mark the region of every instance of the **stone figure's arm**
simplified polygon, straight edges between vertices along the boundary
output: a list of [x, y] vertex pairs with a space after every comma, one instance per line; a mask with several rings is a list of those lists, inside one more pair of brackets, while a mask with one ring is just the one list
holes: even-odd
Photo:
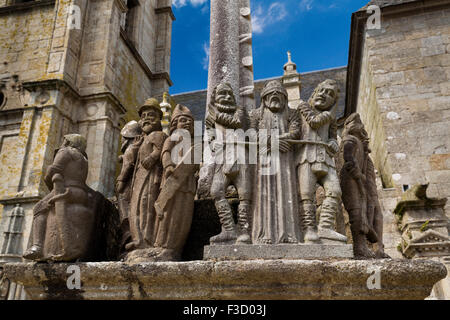
[[175, 163], [173, 163], [172, 159], [171, 152], [176, 143], [176, 141], [171, 141], [170, 136], [165, 142], [163, 148], [161, 156], [162, 163], [163, 167], [164, 175], [166, 178], [171, 175], [176, 167]]
[[334, 120], [330, 123], [329, 132], [329, 141], [328, 139], [329, 148], [332, 152], [333, 154], [337, 154], [339, 151], [339, 146], [337, 140], [337, 123], [335, 119], [332, 119]]
[[155, 163], [159, 161], [161, 156], [162, 148], [166, 137], [167, 137], [163, 132], [159, 131], [151, 133], [149, 138], [151, 139], [153, 145], [153, 149], [150, 155], [142, 160], [141, 162], [143, 166], [146, 170], [151, 170]]
[[366, 187], [368, 192], [367, 193], [370, 197], [373, 202], [378, 198], [376, 182], [376, 177], [374, 164], [369, 156], [367, 156], [366, 173]]
[[288, 139], [297, 140], [301, 138], [301, 121], [298, 112], [295, 110], [290, 110], [289, 108], [289, 132], [286, 133], [280, 136], [280, 139]]
[[313, 129], [317, 129], [329, 122], [333, 119], [333, 117], [331, 113], [327, 111], [319, 112], [321, 113], [314, 112], [308, 103], [304, 102], [301, 102], [299, 106], [300, 113], [301, 113], [307, 122]]
[[53, 188], [53, 184], [52, 179], [55, 174], [62, 174], [66, 164], [67, 163], [73, 160], [69, 152], [69, 150], [65, 149], [60, 149], [56, 154], [54, 160], [52, 164], [48, 169], [46, 174], [44, 178], [44, 182], [51, 191]]
[[344, 143], [343, 152], [344, 163], [344, 167], [343, 168], [349, 173], [352, 178], [356, 179], [360, 179], [362, 176], [361, 171], [356, 162], [355, 163], [354, 154], [355, 148], [357, 147], [356, 143], [350, 139], [346, 139], [343, 143]]
[[122, 158], [122, 162], [123, 162], [120, 174], [117, 178], [117, 183], [116, 188], [119, 193], [123, 192], [126, 182], [131, 178], [134, 171], [136, 159], [137, 159], [137, 154], [139, 149], [139, 145], [131, 144], [126, 150]]
[[208, 133], [208, 143], [210, 143], [215, 140], [215, 131], [214, 133], [215, 125], [215, 113], [211, 106], [209, 107], [207, 111], [207, 115], [205, 121], [205, 128]]

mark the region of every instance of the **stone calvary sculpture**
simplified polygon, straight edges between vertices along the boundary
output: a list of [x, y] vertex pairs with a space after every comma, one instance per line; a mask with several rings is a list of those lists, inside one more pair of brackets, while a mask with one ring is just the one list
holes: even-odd
[[154, 205], [159, 193], [163, 170], [161, 160], [161, 152], [167, 135], [163, 133], [161, 125], [162, 113], [159, 106], [159, 102], [153, 98], [149, 98], [143, 105], [139, 107], [138, 112], [140, 119], [139, 124], [142, 130], [143, 134], [137, 138], [134, 143], [135, 147], [139, 146], [137, 153], [131, 185], [131, 195], [129, 217], [131, 237], [132, 241], [126, 245], [126, 250], [129, 251], [139, 249], [145, 249], [154, 248], [158, 224]]
[[192, 114], [188, 108], [178, 104], [173, 111], [170, 123], [170, 138], [162, 132], [161, 123], [162, 114], [157, 99], [150, 98], [137, 110], [141, 118], [138, 123], [134, 122], [128, 123], [122, 131], [124, 141], [121, 172], [117, 179], [116, 185], [123, 224], [121, 230], [127, 230], [127, 221], [131, 240], [125, 246], [125, 259], [130, 262], [149, 261], [173, 261], [180, 260], [182, 251], [191, 226], [197, 182], [196, 177], [198, 166], [194, 160], [194, 120]]
[[[210, 193], [214, 200], [216, 209], [219, 216], [222, 230], [220, 234], [215, 236], [210, 239], [210, 244], [251, 243], [250, 232], [249, 216], [251, 212], [251, 192], [252, 174], [251, 169], [248, 164], [239, 163], [234, 148], [227, 147], [227, 143], [233, 143], [235, 140], [235, 130], [239, 129], [248, 130], [248, 115], [245, 109], [237, 105], [233, 91], [230, 85], [226, 83], [221, 83], [216, 86], [210, 99], [210, 103], [206, 120], [206, 129], [212, 132], [212, 141], [210, 141], [213, 148], [214, 160], [214, 168], [212, 182], [210, 188]], [[238, 216], [237, 226], [233, 219], [233, 211], [228, 201], [225, 197], [227, 187], [231, 184], [235, 186], [239, 197]]]
[[[304, 233], [304, 243], [330, 242], [346, 243], [347, 238], [335, 231], [335, 219], [342, 194], [336, 170], [335, 157], [339, 150], [337, 139], [337, 129], [335, 112], [339, 90], [335, 80], [326, 80], [317, 86], [308, 102], [302, 102], [299, 107], [302, 135], [295, 154], [295, 161], [297, 168], [297, 175], [300, 197], [300, 215]], [[316, 222], [316, 206], [314, 202], [317, 183], [325, 189], [325, 198], [322, 205], [319, 223]]]
[[[343, 158], [343, 166], [340, 172], [340, 182], [343, 193], [342, 199], [350, 219], [354, 254], [356, 259], [375, 258], [390, 258], [384, 252], [384, 246], [382, 241], [383, 229], [383, 218], [378, 198], [376, 184], [376, 178], [374, 165], [369, 155], [370, 152], [368, 135], [358, 113], [353, 113], [346, 120], [344, 124], [344, 130], [342, 135], [341, 154]], [[377, 251], [373, 252], [367, 247], [367, 240], [377, 244]]]
[[155, 259], [158, 261], [167, 261], [180, 260], [182, 251], [190, 230], [194, 209], [194, 200], [197, 184], [196, 173], [199, 169], [199, 165], [195, 163], [195, 157], [196, 147], [194, 144], [194, 119], [190, 110], [186, 107], [181, 105], [177, 105], [174, 110], [170, 124], [170, 137], [166, 139], [161, 154], [163, 169], [163, 174], [160, 193], [155, 205], [157, 216], [159, 220], [158, 228], [155, 243], [157, 249]]
[[121, 252], [125, 251], [125, 247], [131, 240], [129, 221], [129, 213], [131, 197], [131, 184], [135, 167], [136, 160], [139, 149], [139, 144], [133, 143], [136, 138], [142, 134], [142, 130], [139, 124], [134, 120], [127, 123], [121, 131], [122, 141], [121, 151], [124, 154], [119, 157], [119, 162], [122, 163], [121, 171], [116, 180], [116, 190], [121, 222], [122, 241], [121, 242]]
[[298, 194], [295, 175], [293, 147], [289, 140], [299, 139], [301, 134], [300, 124], [297, 112], [289, 108], [287, 103], [288, 94], [279, 81], [271, 81], [266, 84], [261, 93], [261, 107], [250, 112], [252, 127], [259, 131], [260, 144], [269, 145], [273, 134], [278, 141], [279, 152], [274, 153], [269, 150], [260, 148], [260, 159], [256, 179], [256, 189], [255, 205], [253, 217], [252, 242], [256, 244], [300, 243], [300, 226], [298, 220], [297, 194]]
[[86, 185], [86, 180], [88, 173], [88, 161], [86, 153], [86, 139], [79, 134], [70, 134], [64, 136], [63, 142], [60, 148], [56, 150], [54, 159], [45, 176], [44, 181], [51, 192], [38, 202], [33, 211], [33, 215], [31, 247], [23, 254], [23, 258], [38, 261], [95, 261], [107, 257], [96, 251], [99, 249], [99, 225], [103, 223], [102, 213], [113, 214], [107, 200], [100, 193], [93, 190]]

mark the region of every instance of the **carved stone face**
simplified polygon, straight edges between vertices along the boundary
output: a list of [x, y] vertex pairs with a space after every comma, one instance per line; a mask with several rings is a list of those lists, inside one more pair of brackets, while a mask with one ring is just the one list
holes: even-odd
[[330, 86], [323, 85], [319, 85], [319, 86], [314, 94], [311, 101], [312, 101], [312, 106], [319, 110], [323, 111], [328, 110], [336, 103], [337, 95], [337, 94], [334, 88]]
[[286, 103], [286, 99], [284, 95], [280, 93], [275, 91], [275, 92], [270, 93], [265, 96], [264, 99], [265, 106], [269, 108], [271, 112], [276, 113], [283, 111], [284, 108]]
[[143, 131], [147, 134], [149, 134], [154, 131], [159, 130], [161, 127], [161, 123], [160, 119], [159, 114], [157, 111], [152, 108], [147, 108], [142, 111], [141, 115], [141, 119], [139, 122]]
[[216, 104], [220, 105], [224, 107], [222, 111], [221, 109], [220, 111], [225, 112], [234, 112], [235, 110], [234, 105], [235, 107], [236, 102], [235, 100], [233, 91], [231, 87], [226, 84], [221, 84], [217, 86], [215, 100]]
[[179, 116], [177, 120], [177, 129], [184, 129], [190, 132], [192, 136], [194, 133], [194, 123], [192, 118], [187, 116]]

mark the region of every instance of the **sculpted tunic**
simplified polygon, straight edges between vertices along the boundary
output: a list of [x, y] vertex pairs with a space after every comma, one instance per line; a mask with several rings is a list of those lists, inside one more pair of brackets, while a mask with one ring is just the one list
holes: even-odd
[[148, 135], [144, 135], [137, 143], [141, 144], [138, 152], [135, 169], [133, 177], [129, 219], [130, 223], [130, 231], [132, 236], [132, 240], [137, 243], [138, 247], [148, 248], [153, 246], [156, 236], [158, 225], [154, 204], [159, 194], [162, 172], [162, 166], [160, 158], [163, 145], [167, 135], [161, 131], [154, 131]]

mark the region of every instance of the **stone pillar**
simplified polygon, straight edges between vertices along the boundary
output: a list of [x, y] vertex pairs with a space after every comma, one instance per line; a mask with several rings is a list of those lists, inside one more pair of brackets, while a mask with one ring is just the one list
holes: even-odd
[[239, 43], [239, 5], [238, 1], [211, 0], [211, 13], [210, 17], [211, 21], [210, 32], [210, 56], [208, 78], [208, 88], [207, 107], [209, 104], [211, 94], [217, 84], [221, 82], [228, 82], [233, 89], [236, 99], [239, 100], [239, 87], [240, 89], [239, 75], [240, 65], [238, 52], [240, 52]]
[[250, 0], [239, 0], [239, 36], [240, 58], [240, 73], [239, 75], [240, 89], [239, 93], [240, 97], [240, 104], [248, 110], [255, 109], [254, 90], [253, 59], [252, 48], [252, 28], [251, 15]]
[[288, 62], [284, 66], [284, 74], [282, 77], [282, 82], [288, 93], [288, 102], [290, 108], [296, 109], [300, 103], [301, 85], [300, 75], [297, 71], [297, 66], [292, 60], [290, 51], [288, 51]]
[[[402, 238], [401, 243], [398, 248], [406, 257], [416, 259], [430, 259], [444, 263], [449, 271], [450, 263], [450, 239], [449, 234], [450, 220], [445, 214], [444, 208], [448, 199], [427, 198], [426, 192], [428, 185], [417, 185], [403, 194], [402, 201], [399, 201], [394, 211], [397, 217], [399, 229], [402, 234]], [[450, 278], [448, 274], [446, 278], [437, 283], [434, 287], [430, 298], [435, 299], [450, 299]]]

